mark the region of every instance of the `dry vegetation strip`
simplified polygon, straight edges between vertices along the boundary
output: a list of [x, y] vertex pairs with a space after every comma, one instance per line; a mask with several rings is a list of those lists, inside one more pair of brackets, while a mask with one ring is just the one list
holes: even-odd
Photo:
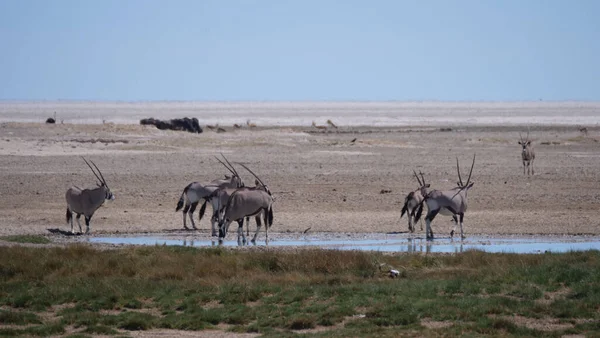
[[[78, 335], [114, 335], [129, 331], [159, 329], [196, 330], [221, 329], [242, 333], [256, 333], [266, 336], [292, 336], [300, 333], [312, 336], [329, 336], [466, 335], [557, 336], [573, 334], [600, 335], [600, 253], [596, 251], [537, 255], [489, 254], [473, 251], [453, 256], [433, 256], [411, 255], [391, 256], [375, 253], [316, 250], [281, 251], [268, 249], [239, 251], [221, 248], [141, 247], [101, 251], [85, 245], [74, 245], [64, 248], [0, 247], [0, 336], [45, 336], [74, 332]], [[401, 270], [401, 278], [391, 279], [377, 268], [383, 263]]]

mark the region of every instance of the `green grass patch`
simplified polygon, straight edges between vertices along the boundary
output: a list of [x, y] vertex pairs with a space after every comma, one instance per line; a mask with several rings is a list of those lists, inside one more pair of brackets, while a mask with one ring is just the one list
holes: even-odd
[[0, 239], [5, 241], [19, 243], [43, 244], [48, 244], [52, 241], [43, 236], [37, 235], [14, 235], [12, 236], [4, 236], [0, 237]]
[[[11, 326], [0, 327], [1, 336], [42, 336], [63, 334], [66, 326], [75, 327], [81, 335], [114, 335], [122, 330], [135, 331], [158, 329], [203, 330], [225, 325], [235, 332], [259, 333], [264, 336], [291, 336], [298, 334], [321, 336], [457, 336], [533, 336], [541, 334], [509, 320], [514, 315], [531, 319], [552, 318], [573, 324], [569, 330], [543, 333], [550, 336], [565, 334], [600, 335], [598, 304], [600, 300], [600, 253], [596, 251], [536, 255], [494, 254], [472, 251], [454, 255], [405, 255], [391, 256], [375, 253], [313, 249], [288, 251], [270, 249], [241, 251], [222, 248], [143, 247], [112, 250], [97, 250], [87, 245], [74, 245], [62, 248], [0, 247], [0, 323]], [[391, 279], [377, 268], [383, 263], [401, 269], [403, 278]], [[425, 320], [453, 323], [439, 328], [429, 328], [421, 323]], [[50, 317], [43, 314], [56, 306], [60, 309]]]

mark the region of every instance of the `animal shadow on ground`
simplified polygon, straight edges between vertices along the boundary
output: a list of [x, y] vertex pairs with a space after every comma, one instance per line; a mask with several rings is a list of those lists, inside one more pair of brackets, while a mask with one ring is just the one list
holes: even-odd
[[66, 236], [79, 236], [83, 234], [82, 232], [74, 233], [69, 232], [71, 231], [67, 231], [56, 228], [53, 229], [49, 228], [50, 229], [46, 229], [51, 233], [56, 234], [60, 234]]

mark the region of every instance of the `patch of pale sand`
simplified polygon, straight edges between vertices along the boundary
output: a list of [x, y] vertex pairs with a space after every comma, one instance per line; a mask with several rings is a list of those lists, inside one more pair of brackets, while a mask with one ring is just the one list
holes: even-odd
[[327, 155], [333, 155], [352, 156], [356, 156], [360, 155], [365, 156], [377, 156], [382, 154], [372, 152], [352, 151], [348, 151], [328, 150], [319, 150], [321, 151], [317, 151], [313, 152], [316, 154], [329, 156]]
[[[211, 156], [223, 151], [231, 161], [246, 163], [266, 181], [276, 196], [274, 230], [300, 232], [310, 227], [315, 231], [380, 232], [407, 231], [407, 219], [400, 219], [401, 204], [407, 192], [416, 188], [412, 169], [424, 171], [427, 179], [436, 188], [451, 187], [456, 180], [456, 156], [466, 168], [473, 152], [478, 153], [473, 177], [477, 184], [469, 191], [469, 206], [464, 225], [466, 235], [483, 234], [600, 234], [599, 210], [600, 172], [596, 169], [600, 164], [599, 157], [574, 157], [569, 155], [597, 154], [597, 146], [583, 142], [568, 146], [537, 146], [536, 176], [523, 176], [518, 146], [466, 141], [497, 137], [517, 140], [520, 127], [490, 128], [472, 128], [450, 133], [435, 132], [387, 133], [376, 128], [362, 127], [356, 130], [369, 131], [369, 139], [380, 139], [391, 144], [406, 142], [419, 144], [421, 149], [390, 148], [376, 145], [349, 144], [352, 135], [337, 134], [315, 135], [305, 138], [299, 136], [294, 149], [278, 144], [277, 137], [256, 132], [195, 135], [179, 132], [167, 132], [135, 126], [71, 125], [49, 127], [42, 124], [2, 124], [0, 143], [11, 143], [26, 139], [33, 147], [39, 142], [85, 138], [135, 139], [131, 135], [141, 136], [128, 144], [151, 150], [155, 146], [174, 147], [178, 150], [142, 153], [109, 148], [97, 154], [90, 150], [105, 175], [118, 200], [98, 210], [92, 221], [92, 233], [141, 232], [157, 232], [181, 228], [181, 213], [174, 213], [174, 206], [184, 186], [193, 181], [208, 181], [221, 176], [226, 170]], [[0, 152], [0, 234], [47, 233], [47, 228], [66, 228], [64, 192], [71, 185], [93, 185], [94, 179], [84, 164], [76, 165], [61, 152], [50, 151], [47, 156], [36, 150], [24, 149], [33, 156], [8, 156]], [[438, 216], [432, 224], [435, 235], [447, 236], [452, 227], [448, 217]], [[570, 130], [548, 127], [539, 133], [552, 133], [558, 141], [574, 136]], [[324, 156], [316, 151], [378, 153], [382, 156]], [[204, 219], [199, 225], [202, 230], [210, 227]], [[253, 180], [250, 174], [243, 172], [244, 180]], [[388, 194], [379, 194], [382, 189], [393, 190]], [[286, 137], [286, 142], [294, 142], [295, 137]], [[32, 200], [38, 211], [32, 212]]]
[[125, 333], [131, 337], [147, 337], [151, 338], [162, 337], [187, 337], [210, 338], [251, 338], [255, 337], [260, 336], [260, 334], [250, 333], [239, 333], [229, 332], [218, 330], [187, 331], [181, 330], [153, 329], [155, 330], [137, 331], [126, 331], [121, 333]]
[[564, 299], [571, 291], [571, 289], [563, 286], [563, 287], [553, 292], [545, 292], [542, 298], [541, 299], [537, 299], [536, 302], [540, 304], [548, 305], [552, 303], [557, 300]]
[[121, 313], [128, 312], [140, 313], [147, 314], [151, 315], [155, 317], [162, 317], [162, 314], [160, 310], [156, 308], [150, 307], [146, 307], [148, 308], [133, 309], [129, 308], [123, 309], [99, 310], [98, 314], [103, 315], [120, 315]]
[[430, 318], [425, 318], [420, 321], [421, 325], [429, 329], [441, 329], [450, 327], [454, 325], [454, 323], [450, 321], [437, 321], [433, 320]]
[[560, 320], [557, 318], [530, 318], [517, 315], [511, 316], [496, 316], [490, 315], [491, 318], [497, 318], [506, 320], [511, 322], [519, 326], [524, 326], [528, 328], [543, 331], [555, 331], [568, 329], [574, 327], [574, 325], [570, 323], [560, 323]]

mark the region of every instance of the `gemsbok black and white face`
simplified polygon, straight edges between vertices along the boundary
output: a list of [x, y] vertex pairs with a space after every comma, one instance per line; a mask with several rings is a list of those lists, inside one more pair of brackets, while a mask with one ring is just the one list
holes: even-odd
[[115, 200], [115, 196], [114, 195], [111, 191], [107, 186], [103, 185], [104, 186], [106, 190], [105, 191], [105, 199], [109, 201], [113, 201]]

